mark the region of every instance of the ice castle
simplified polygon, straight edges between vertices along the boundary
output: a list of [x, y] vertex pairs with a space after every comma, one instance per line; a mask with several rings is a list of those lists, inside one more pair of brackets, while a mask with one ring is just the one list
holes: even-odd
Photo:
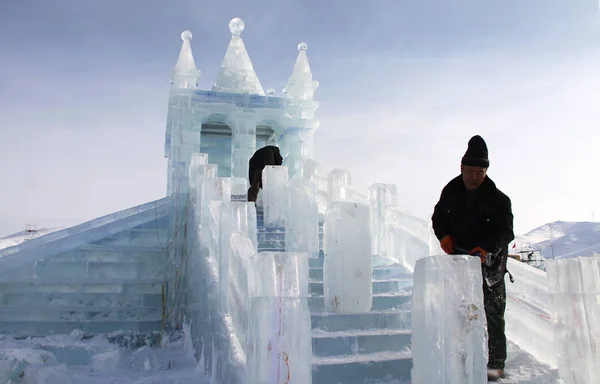
[[[482, 334], [466, 332], [458, 321], [460, 302], [480, 303], [476, 290], [469, 293], [478, 265], [459, 256], [460, 269], [445, 260], [428, 266], [441, 280], [429, 281], [422, 268], [429, 255], [441, 253], [427, 221], [400, 212], [396, 185], [374, 183], [365, 196], [352, 188], [351, 172], [338, 168], [322, 176], [313, 148], [318, 103], [313, 98], [319, 82], [313, 80], [305, 43], [298, 44], [298, 55], [282, 97], [263, 89], [241, 38], [244, 22], [237, 17], [228, 24], [232, 37], [211, 91], [198, 89], [200, 73], [191, 50], [192, 33], [182, 32], [182, 47], [171, 77], [164, 155], [168, 160], [167, 194], [164, 198], [95, 219], [0, 251], [0, 333], [21, 337], [63, 334], [78, 329], [89, 335], [103, 334], [116, 342], [133, 345], [157, 343], [170, 332], [183, 329], [205, 371], [218, 383], [377, 383], [422, 382], [427, 377], [455, 377], [453, 383], [475, 383], [474, 376], [456, 377], [455, 356], [474, 362], [483, 357]], [[558, 361], [551, 320], [553, 297], [583, 300], [556, 280], [556, 275], [571, 282], [577, 279], [556, 272], [550, 285], [546, 273], [509, 259], [509, 267], [517, 282], [508, 285], [507, 334], [510, 340], [539, 361], [569, 371], [568, 357]], [[248, 160], [257, 148], [267, 145], [278, 145], [285, 160], [283, 166], [265, 168], [258, 205], [246, 202]], [[597, 359], [581, 334], [597, 325], [592, 320], [575, 334], [565, 334], [585, 341], [579, 362]], [[597, 274], [585, 274], [586, 292], [598, 291]], [[559, 311], [554, 324], [569, 324], [569, 313]], [[461, 331], [461, 343], [451, 343], [456, 331]], [[452, 272], [460, 284], [443, 279]], [[585, 269], [597, 272], [597, 259]], [[581, 377], [593, 374], [580, 365]], [[447, 299], [437, 302], [431, 292]], [[427, 339], [445, 342], [427, 344]], [[413, 304], [413, 287], [418, 298]], [[466, 289], [455, 291], [461, 283]]]

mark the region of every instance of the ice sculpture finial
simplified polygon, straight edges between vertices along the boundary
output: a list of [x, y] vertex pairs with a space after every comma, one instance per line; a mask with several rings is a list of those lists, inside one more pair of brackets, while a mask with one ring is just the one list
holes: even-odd
[[238, 17], [236, 17], [229, 22], [229, 28], [233, 36], [240, 36], [243, 31], [245, 27], [245, 22], [244, 24], [243, 20]]
[[179, 56], [173, 72], [171, 83], [175, 88], [192, 89], [197, 89], [200, 76], [200, 70], [197, 69], [190, 45], [190, 41], [192, 40], [192, 33], [188, 30], [186, 30], [181, 33], [182, 44]]
[[229, 22], [229, 26], [232, 36], [219, 72], [212, 88], [212, 91], [221, 92], [265, 95], [264, 91], [256, 74], [242, 39], [241, 34], [245, 27], [243, 20], [236, 17]]
[[176, 70], [184, 70], [197, 69], [195, 63], [190, 44], [190, 42], [192, 39], [192, 33], [188, 30], [181, 33], [181, 38], [183, 42], [177, 62], [176, 66]]
[[290, 98], [302, 100], [313, 100], [315, 90], [318, 86], [318, 81], [314, 81], [312, 78], [312, 74], [306, 53], [308, 48], [307, 44], [305, 42], [301, 42], [298, 46], [298, 51], [299, 51], [292, 74], [289, 79], [287, 84], [283, 91], [287, 98]]

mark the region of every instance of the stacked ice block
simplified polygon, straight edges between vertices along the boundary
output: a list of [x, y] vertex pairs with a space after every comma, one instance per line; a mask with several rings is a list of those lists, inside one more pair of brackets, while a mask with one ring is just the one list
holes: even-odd
[[264, 213], [264, 222], [266, 227], [283, 227], [285, 223], [286, 212], [288, 207], [287, 188], [288, 179], [289, 179], [287, 166], [266, 166], [263, 171], [262, 177], [263, 187], [262, 191], [263, 195]]
[[412, 318], [412, 338], [411, 347], [413, 363], [412, 382], [416, 384], [427, 383], [468, 384], [479, 384], [487, 381], [487, 338], [485, 314], [483, 304], [481, 264], [479, 259], [469, 256], [452, 256], [442, 255], [423, 258], [417, 261], [414, 276]]
[[558, 353], [557, 360], [560, 379], [566, 384], [589, 384], [598, 382], [596, 369], [600, 366], [600, 352], [597, 348], [600, 344], [600, 257], [579, 257], [570, 259], [553, 259], [547, 261], [547, 271], [555, 341]]
[[286, 251], [293, 252], [306, 252], [311, 257], [317, 257], [319, 252], [319, 218], [317, 198], [317, 188], [314, 182], [304, 179], [291, 179], [288, 185], [288, 206], [286, 216], [286, 226], [285, 239]]

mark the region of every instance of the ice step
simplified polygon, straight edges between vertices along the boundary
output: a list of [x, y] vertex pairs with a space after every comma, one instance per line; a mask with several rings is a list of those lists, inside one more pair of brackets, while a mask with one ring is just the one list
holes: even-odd
[[[405, 279], [412, 283], [412, 276], [401, 271], [403, 270], [396, 267], [389, 267], [374, 267], [372, 273], [373, 279], [376, 280], [401, 279]], [[309, 271], [309, 277], [311, 281], [323, 281], [323, 268], [313, 268], [311, 267]]]
[[313, 355], [319, 357], [327, 357], [347, 355], [368, 354], [386, 352], [400, 352], [410, 348], [411, 334], [410, 330], [379, 329], [381, 330], [353, 330], [333, 332], [329, 332], [318, 330], [313, 330], [312, 337]]
[[170, 232], [166, 229], [133, 229], [117, 233], [94, 242], [91, 244], [108, 245], [106, 244], [137, 246], [149, 246], [166, 247], [170, 240]]
[[92, 280], [103, 279], [128, 279], [151, 278], [163, 278], [165, 275], [166, 263], [138, 262], [110, 261], [64, 261], [49, 259], [51, 260], [40, 260], [30, 270], [27, 268], [18, 270], [21, 275], [13, 276], [24, 278], [33, 277], [37, 277], [41, 279], [56, 279], [76, 277], [85, 278]]
[[362, 314], [340, 314], [323, 312], [319, 313], [312, 313], [311, 316], [312, 329], [331, 332], [348, 330], [349, 329], [355, 330], [388, 329], [392, 329], [411, 330], [411, 312], [407, 309], [402, 310], [388, 311], [373, 311]]
[[161, 294], [163, 281], [158, 279], [143, 279], [133, 280], [111, 279], [96, 281], [89, 280], [82, 277], [76, 277], [67, 279], [44, 280], [31, 278], [27, 279], [0, 280], [0, 295], [10, 293], [70, 293], [93, 294], [105, 293], [116, 294], [126, 293], [147, 294]]
[[[385, 294], [396, 293], [400, 291], [402, 285], [399, 280], [395, 279], [391, 279], [387, 280], [374, 280], [372, 283], [373, 294]], [[323, 282], [315, 281], [310, 281], [309, 286], [310, 294], [314, 296], [322, 296], [324, 292]]]
[[[372, 310], [377, 311], [396, 309], [399, 309], [410, 304], [413, 295], [400, 293], [399, 294], [381, 295], [373, 295], [372, 306]], [[320, 312], [325, 310], [324, 300], [324, 296], [313, 296], [308, 298], [308, 301], [311, 312], [313, 311]]]
[[7, 322], [16, 322], [18, 321], [27, 322], [103, 322], [110, 321], [114, 322], [125, 321], [137, 321], [141, 322], [158, 321], [162, 320], [162, 307], [149, 308], [145, 307], [129, 308], [116, 308], [90, 309], [82, 307], [65, 307], [61, 306], [33, 308], [22, 306], [4, 306], [0, 308], [0, 321]]
[[162, 294], [117, 293], [98, 293], [94, 294], [84, 293], [61, 293], [51, 292], [47, 293], [31, 292], [26, 293], [20, 292], [2, 292], [0, 295], [0, 307], [8, 306], [45, 308], [50, 306], [79, 307], [86, 307], [90, 310], [102, 310], [108, 308], [139, 307], [147, 307], [160, 308], [162, 305]]
[[313, 384], [362, 384], [378, 382], [390, 382], [394, 380], [402, 382], [410, 382], [412, 365], [411, 356], [409, 351], [404, 351], [400, 352], [388, 352], [328, 357], [316, 357], [313, 359], [312, 374]]
[[8, 334], [15, 338], [22, 337], [42, 337], [53, 334], [68, 334], [77, 328], [88, 334], [106, 334], [116, 332], [137, 332], [146, 333], [161, 331], [161, 321], [100, 321], [96, 322], [82, 321], [76, 321], [72, 322], [62, 321], [55, 322], [47, 321], [6, 321], [0, 320], [0, 334]]
[[56, 261], [87, 261], [110, 262], [137, 262], [160, 263], [166, 263], [168, 255], [165, 250], [154, 247], [109, 246], [83, 246], [71, 251], [52, 257], [51, 260]]

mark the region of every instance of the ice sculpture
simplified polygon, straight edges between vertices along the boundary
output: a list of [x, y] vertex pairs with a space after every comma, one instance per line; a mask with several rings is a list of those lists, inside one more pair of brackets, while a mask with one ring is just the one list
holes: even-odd
[[[380, 246], [380, 255], [400, 264], [401, 264], [408, 273], [413, 273], [416, 261], [431, 254], [431, 250], [429, 242], [422, 239], [429, 239], [429, 229], [427, 223], [424, 221], [401, 212], [397, 207], [390, 207], [384, 209], [383, 225], [382, 229], [383, 233], [383, 237]], [[435, 253], [437, 254], [443, 254], [443, 252]]]
[[215, 258], [218, 257], [219, 250], [218, 245], [219, 239], [220, 206], [221, 202], [228, 202], [231, 198], [231, 178], [203, 178], [200, 193], [201, 197], [200, 212], [201, 223], [200, 221], [200, 229], [202, 246], [208, 250], [208, 255]]
[[487, 382], [487, 327], [483, 303], [481, 263], [478, 257], [466, 256], [456, 256], [440, 255], [423, 258], [417, 261], [413, 281], [412, 314], [412, 336], [411, 347], [413, 364], [412, 375], [412, 382], [416, 384], [427, 383], [466, 384], [478, 384]]
[[329, 204], [339, 201], [343, 201], [341, 194], [342, 189], [346, 187], [350, 187], [352, 185], [352, 181], [350, 171], [341, 169], [334, 169], [328, 173], [328, 198]]
[[289, 181], [288, 192], [288, 208], [285, 221], [286, 225], [285, 245], [288, 252], [307, 252], [310, 257], [317, 257], [319, 252], [319, 217], [317, 199], [317, 187], [312, 181], [303, 179], [294, 179]]
[[249, 288], [250, 302], [247, 353], [247, 383], [312, 383], [312, 343], [311, 318], [307, 300], [308, 294], [308, 258], [306, 253], [281, 253], [263, 252], [253, 257], [251, 270], [253, 274]]
[[368, 200], [371, 207], [372, 239], [373, 237], [373, 255], [380, 255], [382, 252], [382, 246], [386, 228], [385, 227], [386, 209], [389, 207], [396, 207], [398, 204], [398, 194], [396, 184], [389, 184], [377, 183], [368, 188]]
[[283, 91], [286, 97], [299, 100], [313, 100], [315, 90], [318, 86], [319, 82], [312, 79], [312, 74], [306, 53], [308, 46], [305, 42], [298, 44], [298, 49], [299, 53], [294, 66], [292, 74], [289, 79], [287, 84]]
[[285, 217], [288, 204], [287, 194], [288, 170], [286, 166], [266, 166], [263, 170], [262, 176], [263, 188], [262, 188], [264, 212], [264, 222], [266, 227], [283, 227], [285, 223]]
[[197, 89], [201, 71], [197, 69], [190, 45], [190, 41], [192, 40], [192, 33], [186, 30], [180, 35], [183, 42], [177, 62], [172, 74], [172, 86], [181, 89]]
[[598, 348], [600, 341], [600, 257], [579, 257], [547, 260], [546, 264], [555, 341], [558, 353], [557, 360], [559, 375], [564, 384], [589, 384], [598, 382], [596, 370], [600, 365], [600, 352]]
[[370, 222], [370, 207], [365, 204], [346, 202], [334, 202], [327, 212], [324, 224], [324, 236], [323, 245], [325, 256], [324, 260], [323, 273], [324, 298], [327, 311], [342, 313], [358, 313], [370, 311], [372, 306], [372, 257], [371, 250], [372, 246]]
[[230, 236], [235, 232], [241, 232], [247, 235], [253, 245], [256, 253], [258, 251], [257, 238], [257, 220], [255, 207], [252, 202], [223, 202], [220, 206], [220, 218], [219, 233], [220, 239], [219, 243], [220, 247], [219, 264], [219, 280], [221, 296], [220, 297], [220, 309], [224, 315], [227, 311], [227, 307], [229, 280], [229, 263], [231, 256]]
[[220, 92], [265, 95], [264, 91], [256, 74], [241, 36], [246, 24], [239, 18], [233, 18], [229, 24], [229, 28], [232, 36], [219, 72], [212, 88], [212, 91]]

